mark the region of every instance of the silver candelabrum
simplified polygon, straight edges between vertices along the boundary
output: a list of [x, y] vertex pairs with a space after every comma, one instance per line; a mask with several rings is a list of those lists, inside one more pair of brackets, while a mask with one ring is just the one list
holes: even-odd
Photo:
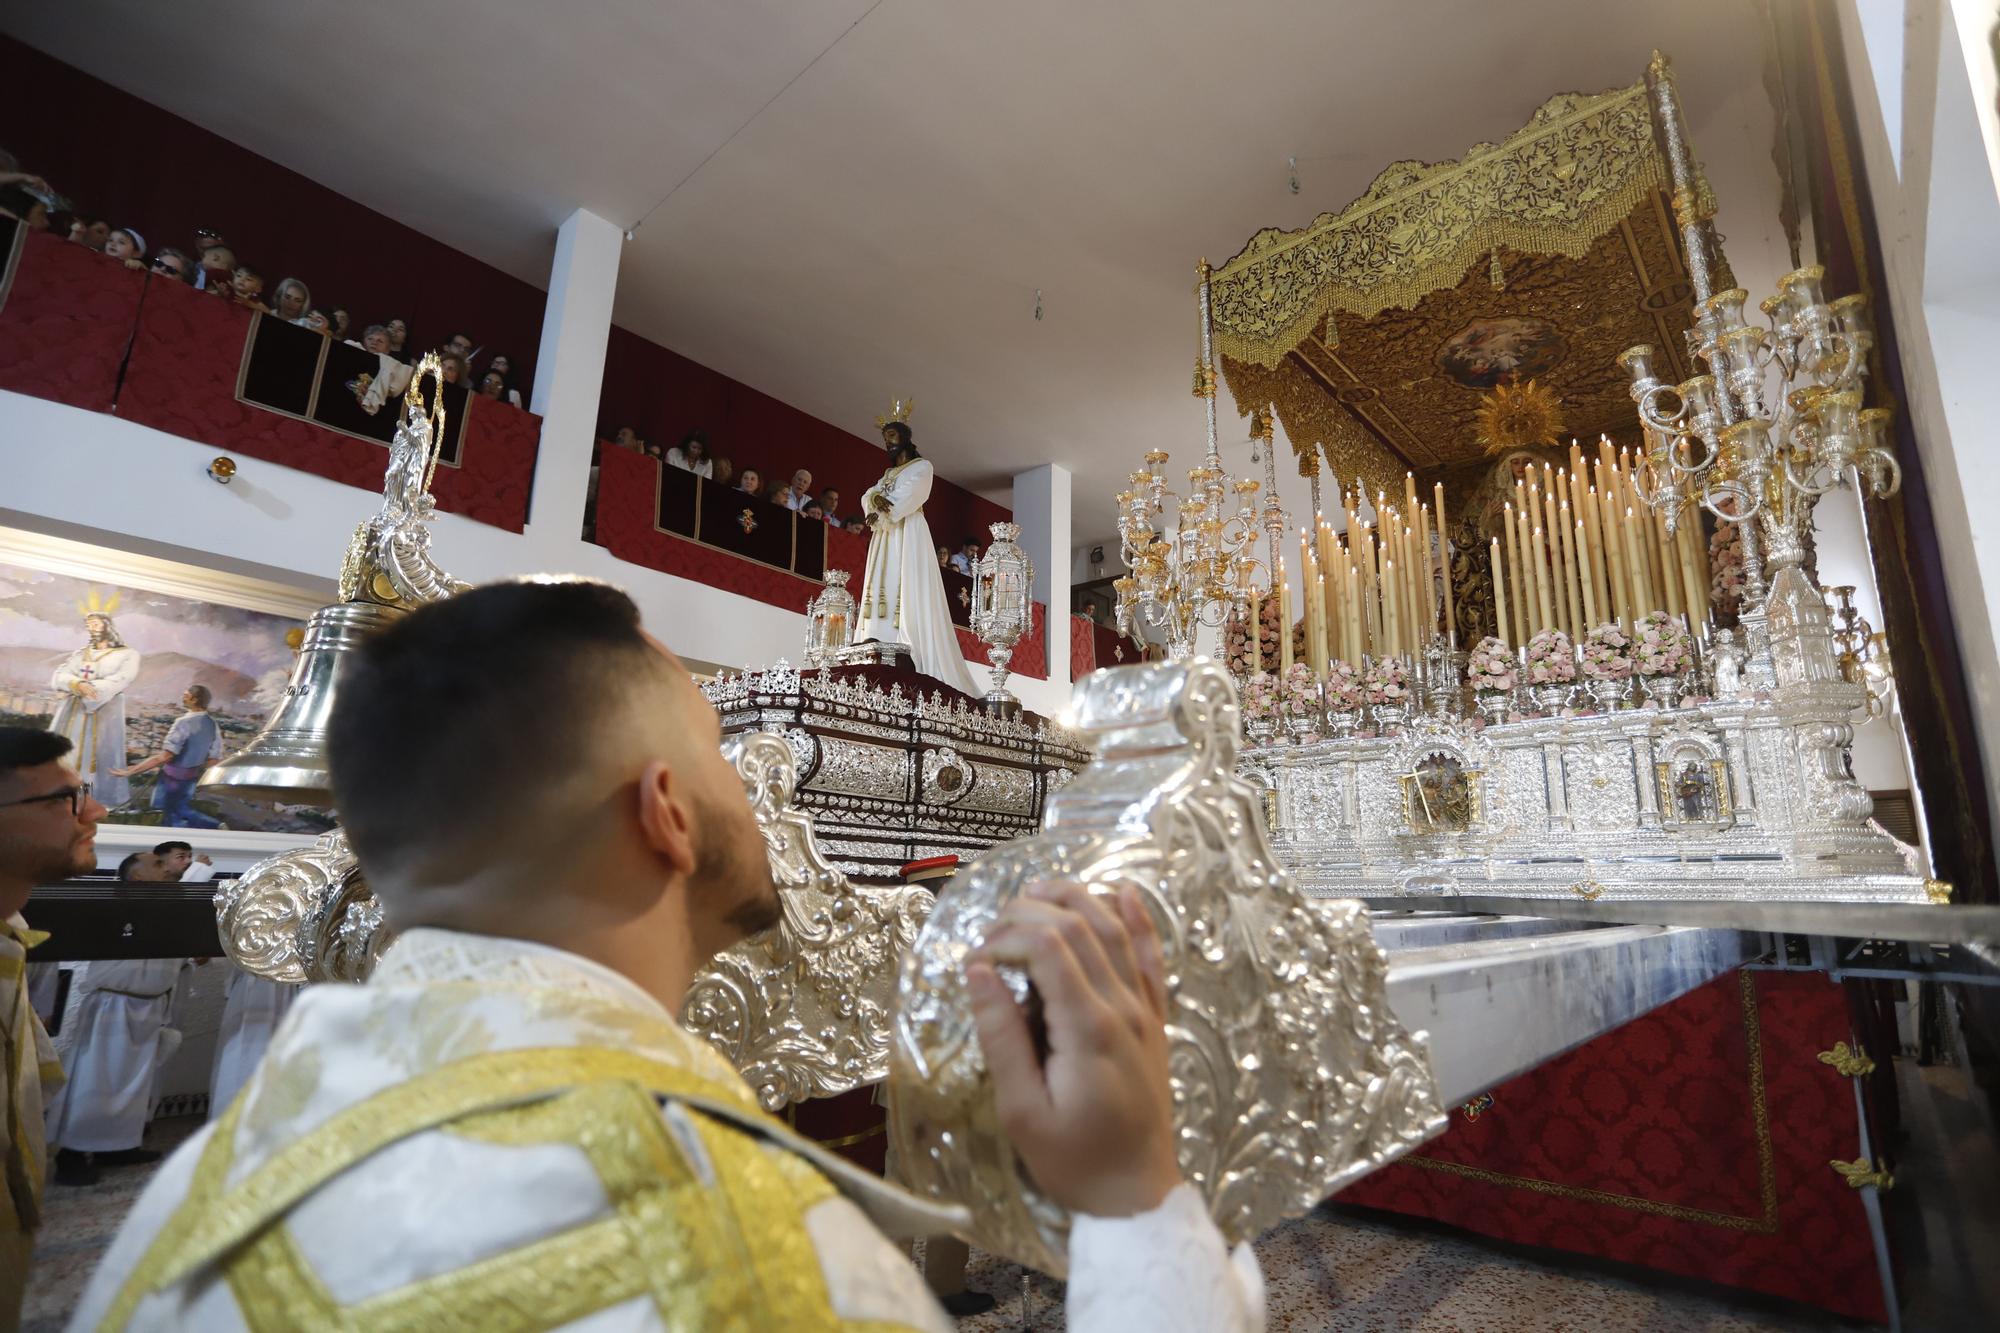
[[1752, 686], [1770, 687], [1782, 674], [1777, 658], [1801, 652], [1798, 643], [1772, 644], [1772, 626], [1823, 626], [1827, 611], [1817, 589], [1802, 571], [1816, 503], [1825, 493], [1859, 480], [1878, 499], [1899, 489], [1901, 471], [1889, 447], [1889, 411], [1861, 406], [1864, 374], [1874, 341], [1861, 294], [1826, 301], [1822, 267], [1801, 268], [1780, 278], [1777, 292], [1758, 305], [1767, 322], [1752, 325], [1744, 315], [1749, 294], [1742, 288], [1715, 290], [1721, 252], [1713, 224], [1714, 201], [1696, 167], [1671, 73], [1657, 58], [1647, 77], [1675, 188], [1674, 207], [1696, 299], [1694, 326], [1685, 333], [1689, 355], [1708, 369], [1675, 385], [1655, 374], [1653, 347], [1635, 345], [1620, 356], [1648, 441], [1646, 466], [1634, 480], [1644, 501], [1662, 515], [1671, 532], [1684, 513], [1702, 510], [1738, 527], [1743, 541], [1748, 672]]
[[[1202, 465], [1187, 472], [1189, 488], [1185, 497], [1169, 489], [1164, 468], [1170, 456], [1163, 450], [1148, 451], [1142, 468], [1130, 474], [1131, 488], [1119, 493], [1121, 556], [1131, 573], [1114, 580], [1119, 632], [1131, 635], [1143, 624], [1163, 628], [1172, 660], [1191, 658], [1199, 629], [1221, 627], [1231, 615], [1246, 616], [1253, 577], [1261, 567], [1275, 594], [1276, 553], [1285, 518], [1276, 508], [1275, 485], [1261, 517], [1254, 500], [1262, 485], [1253, 478], [1231, 479], [1219, 451], [1209, 265], [1200, 262], [1201, 351], [1194, 373], [1194, 393], [1206, 402], [1206, 453]], [[1272, 544], [1268, 566], [1255, 553], [1261, 520]], [[1178, 520], [1171, 535], [1163, 537], [1155, 523], [1173, 505]], [[1261, 417], [1251, 429], [1269, 458], [1270, 432]]]
[[987, 647], [993, 677], [984, 701], [991, 711], [1012, 711], [1017, 705], [1005, 686], [1014, 645], [1032, 629], [1032, 586], [1035, 572], [1031, 558], [1017, 545], [1020, 525], [1008, 521], [990, 524], [991, 543], [974, 564], [970, 623], [975, 636]]

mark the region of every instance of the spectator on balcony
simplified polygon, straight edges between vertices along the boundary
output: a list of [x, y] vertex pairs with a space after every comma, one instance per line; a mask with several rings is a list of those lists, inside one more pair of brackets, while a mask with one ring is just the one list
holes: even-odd
[[231, 275], [230, 292], [236, 303], [248, 308], [269, 313], [269, 307], [262, 299], [265, 284], [262, 275], [249, 265], [239, 264]]
[[330, 323], [330, 336], [343, 341], [348, 338], [351, 325], [351, 314], [345, 307], [335, 306], [328, 311]]
[[979, 556], [979, 543], [976, 537], [968, 536], [962, 540], [961, 549], [950, 557], [950, 568], [970, 578], [974, 571], [974, 564]]
[[71, 220], [68, 236], [69, 240], [100, 252], [104, 249], [112, 228], [107, 221], [78, 214]]
[[647, 441], [642, 443], [642, 450], [646, 456], [658, 460], [664, 464], [666, 460], [666, 452], [658, 442]]
[[488, 363], [487, 371], [500, 373], [506, 386], [504, 396], [516, 408], [526, 407], [521, 394], [515, 383], [511, 357], [504, 354], [493, 354]]
[[614, 434], [613, 443], [620, 447], [636, 453], [647, 453], [645, 442], [634, 429], [628, 425], [619, 427]]
[[113, 229], [107, 239], [103, 251], [109, 257], [120, 261], [128, 268], [142, 270], [146, 267], [143, 257], [145, 247], [143, 237], [135, 231], [128, 228]]
[[321, 307], [316, 307], [308, 312], [304, 322], [305, 327], [327, 336], [333, 336], [333, 320], [327, 310]]
[[299, 279], [288, 277], [280, 282], [274, 294], [273, 311], [279, 318], [296, 325], [305, 325], [307, 313], [311, 305], [311, 297], [308, 287]]
[[385, 325], [375, 324], [367, 327], [363, 333], [360, 345], [364, 350], [383, 356], [393, 355], [391, 351], [391, 343], [389, 330]]
[[706, 478], [713, 478], [713, 459], [709, 455], [707, 438], [702, 431], [694, 430], [687, 433], [679, 444], [667, 452], [665, 461], [670, 465]]
[[840, 500], [840, 491], [836, 488], [829, 487], [822, 490], [818, 499], [818, 506], [821, 510], [825, 521], [831, 526], [838, 528], [845, 527], [845, 523], [838, 517]]
[[788, 496], [785, 502], [788, 507], [796, 511], [801, 510], [812, 501], [813, 476], [809, 470], [801, 469], [795, 471], [786, 489]]
[[150, 271], [193, 286], [195, 280], [194, 265], [185, 253], [176, 248], [166, 246], [156, 254], [151, 264]]
[[399, 360], [408, 360], [405, 349], [408, 337], [408, 323], [403, 317], [393, 317], [384, 323], [389, 342], [388, 354]]
[[467, 384], [470, 372], [465, 360], [460, 354], [448, 349], [440, 353], [440, 364], [443, 381], [447, 384]]
[[826, 517], [825, 513], [818, 501], [811, 501], [799, 511], [801, 517], [815, 521], [826, 522]]
[[212, 232], [197, 231], [197, 253], [199, 259], [195, 284], [198, 289], [215, 291], [219, 294], [227, 294], [238, 261], [232, 247]]
[[450, 334], [446, 340], [442, 350], [455, 350], [464, 358], [469, 368], [473, 359], [476, 345], [472, 337], [462, 332]]
[[937, 546], [936, 551], [937, 561], [940, 569], [950, 568], [951, 553], [947, 547]]
[[735, 487], [737, 491], [756, 498], [765, 498], [765, 487], [760, 472], [754, 468], [745, 468], [738, 476]]
[[477, 391], [480, 395], [497, 401], [504, 401], [506, 389], [504, 376], [497, 372], [488, 369], [480, 378]]

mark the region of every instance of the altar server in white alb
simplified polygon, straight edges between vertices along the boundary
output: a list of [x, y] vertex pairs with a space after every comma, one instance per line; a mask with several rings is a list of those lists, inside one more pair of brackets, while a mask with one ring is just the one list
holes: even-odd
[[[75, 985], [79, 994], [56, 1043], [70, 1080], [48, 1106], [47, 1140], [57, 1150], [57, 1183], [68, 1185], [94, 1184], [100, 1167], [156, 1162], [160, 1154], [142, 1147], [159, 1073], [181, 1044], [181, 1033], [170, 1025], [173, 992], [186, 959], [92, 960], [77, 971]], [[167, 882], [170, 877], [158, 852], [132, 853], [120, 867], [120, 879], [136, 882]]]
[[[241, 1095], [158, 1169], [73, 1314], [71, 1329], [202, 1333], [302, 1329], [783, 1330], [787, 1333], [952, 1333], [952, 1322], [887, 1235], [935, 1234], [963, 1221], [828, 1152], [768, 1112], [715, 1048], [677, 1023], [690, 979], [718, 952], [775, 923], [782, 911], [759, 824], [720, 745], [719, 720], [684, 668], [642, 630], [631, 599], [605, 586], [570, 580], [490, 585], [417, 608], [358, 647], [344, 668], [327, 744], [342, 823], [399, 935], [366, 984], [305, 987]], [[1032, 1179], [1071, 1215], [1066, 1313], [1071, 1333], [1260, 1333], [1264, 1285], [1247, 1246], [1232, 1253], [1176, 1161], [1160, 939], [1136, 895], [1095, 900], [1078, 885], [1035, 886], [1005, 909], [967, 968], [980, 1045], [994, 1076], [996, 1110]], [[1042, 996], [1042, 1049], [996, 966], [1023, 968]], [[437, 670], [458, 654], [486, 668], [463, 679]]]
[[94, 592], [91, 605], [85, 608], [86, 645], [69, 654], [53, 673], [51, 687], [63, 695], [50, 724], [50, 730], [71, 740], [75, 766], [83, 782], [91, 788], [93, 797], [110, 809], [120, 806], [130, 797], [129, 781], [113, 772], [126, 764], [125, 690], [136, 680], [143, 662], [140, 653], [122, 643], [109, 612], [117, 606], [117, 595], [100, 604]]
[[863, 511], [871, 532], [854, 641], [907, 644], [917, 669], [971, 696], [981, 692], [958, 646], [931, 534], [922, 509], [935, 481], [932, 465], [917, 453], [906, 417], [911, 403], [899, 402], [894, 413], [880, 421], [891, 464], [884, 476], [863, 494]]

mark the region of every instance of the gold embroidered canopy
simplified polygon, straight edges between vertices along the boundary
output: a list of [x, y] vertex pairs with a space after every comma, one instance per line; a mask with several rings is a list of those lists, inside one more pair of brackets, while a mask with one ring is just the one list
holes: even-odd
[[[1536, 378], [1559, 398], [1571, 432], [1582, 435], [1628, 428], [1632, 410], [1612, 357], [1634, 342], [1655, 344], [1681, 370], [1681, 332], [1691, 321], [1691, 291], [1675, 232], [1669, 167], [1655, 136], [1647, 85], [1643, 82], [1599, 94], [1564, 93], [1543, 104], [1524, 127], [1498, 144], [1478, 144], [1457, 162], [1392, 164], [1352, 204], [1297, 231], [1263, 230], [1212, 275], [1215, 343], [1234, 397], [1244, 411], [1272, 404], [1296, 451], [1322, 450], [1343, 483], [1359, 477], [1372, 489], [1400, 490], [1403, 470], [1431, 471], [1478, 456], [1479, 402], [1495, 384]], [[1710, 207], [1704, 185], [1686, 207]]]

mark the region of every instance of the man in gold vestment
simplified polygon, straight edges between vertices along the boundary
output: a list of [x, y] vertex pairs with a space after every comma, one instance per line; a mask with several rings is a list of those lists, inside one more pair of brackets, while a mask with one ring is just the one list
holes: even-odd
[[65, 760], [73, 747], [65, 736], [38, 729], [0, 727], [0, 1079], [0, 1269], [0, 1330], [17, 1327], [45, 1180], [44, 1097], [60, 1085], [63, 1077], [52, 1044], [30, 1002], [26, 980], [26, 951], [45, 937], [29, 929], [21, 913], [36, 885], [86, 873], [95, 868], [94, 829], [107, 810], [84, 789], [75, 770]]
[[[73, 1327], [224, 1330], [332, 1327], [714, 1329], [950, 1328], [907, 1260], [883, 1236], [937, 1233], [958, 1219], [828, 1155], [765, 1113], [721, 1056], [674, 1021], [689, 979], [712, 955], [777, 919], [778, 905], [761, 836], [733, 768], [720, 756], [717, 718], [676, 660], [641, 631], [630, 599], [599, 583], [543, 581], [487, 586], [417, 610], [361, 646], [343, 675], [329, 743], [338, 806], [357, 855], [400, 934], [367, 986], [313, 986], [297, 1000], [243, 1094], [166, 1164], [128, 1220], [78, 1309]], [[1071, 1328], [1255, 1330], [1261, 1323], [1261, 1281], [1245, 1250], [1232, 1257], [1174, 1162], [1159, 945], [1136, 902], [1091, 900], [1073, 886], [1048, 886], [1013, 907], [968, 973], [1005, 1123], [1038, 1181], [1072, 1210]], [[1044, 998], [1045, 1061], [994, 963], [1025, 966]]]

